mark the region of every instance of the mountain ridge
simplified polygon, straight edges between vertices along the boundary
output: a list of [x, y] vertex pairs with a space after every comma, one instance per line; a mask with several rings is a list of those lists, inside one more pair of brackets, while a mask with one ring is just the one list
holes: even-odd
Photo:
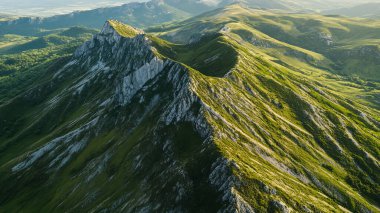
[[141, 28], [148, 26], [156, 25], [176, 20], [181, 20], [189, 17], [191, 15], [165, 4], [162, 4], [156, 1], [138, 3], [140, 2], [128, 3], [121, 6], [105, 8], [101, 8], [85, 11], [79, 11], [67, 14], [48, 17], [23, 17], [6, 21], [0, 21], [0, 34], [7, 32], [7, 34], [33, 35], [46, 31], [75, 26], [82, 26], [92, 28], [101, 28], [105, 20], [110, 19], [116, 19], [120, 21], [124, 21]]
[[[116, 95], [115, 99], [119, 104], [123, 105], [128, 104], [133, 95], [137, 92], [136, 89], [140, 89], [146, 81], [148, 81], [150, 77], [153, 77], [158, 74], [158, 71], [162, 71], [165, 67], [169, 66], [165, 72], [174, 72], [169, 69], [170, 66], [173, 66], [172, 62], [168, 62], [164, 63], [159, 59], [155, 58], [150, 51], [148, 46], [145, 46], [146, 41], [143, 35], [138, 35], [135, 37], [129, 38], [131, 43], [125, 40], [127, 46], [132, 45], [130, 50], [136, 50], [136, 57], [145, 56], [147, 54], [153, 61], [142, 66], [137, 64], [138, 65], [131, 65], [133, 70], [134, 66], [141, 67], [135, 71], [142, 74], [133, 75], [133, 73], [127, 74], [127, 76], [122, 79], [121, 85], [125, 83], [130, 83], [129, 79], [134, 79], [136, 84], [128, 89], [116, 89]], [[109, 21], [105, 26], [102, 32], [99, 36], [95, 37], [93, 41], [102, 41], [107, 43], [109, 42], [114, 43], [123, 42], [124, 39], [119, 36], [118, 34], [114, 34], [115, 31], [110, 28]], [[31, 165], [30, 163], [23, 163], [36, 160], [42, 157], [39, 153], [48, 151], [52, 150], [47, 148], [43, 148], [38, 151], [31, 154], [32, 158], [28, 161], [21, 162], [13, 168], [14, 172], [21, 171], [25, 169]], [[81, 48], [79, 48], [74, 57], [78, 59], [82, 58], [86, 65], [87, 55], [85, 55], [90, 53], [88, 48], [94, 47], [93, 44], [95, 43], [88, 42]], [[174, 112], [167, 111], [165, 117], [169, 117], [165, 122], [171, 123], [171, 122], [181, 118], [180, 114], [176, 114], [174, 110]], [[90, 117], [88, 123], [85, 122], [83, 128], [79, 128], [79, 131], [84, 131], [91, 127], [97, 123], [97, 119], [92, 119]], [[58, 138], [57, 137], [58, 141], [49, 144], [53, 144], [58, 145], [56, 142], [73, 139], [72, 135], [76, 133], [75, 131]], [[184, 74], [176, 73], [172, 73], [168, 78], [174, 78], [178, 81], [182, 78], [184, 81], [184, 85], [186, 85], [186, 78]], [[179, 84], [177, 89], [176, 87], [177, 92], [187, 94], [187, 86], [183, 87], [182, 84]], [[157, 96], [150, 97], [153, 105], [157, 100]], [[145, 76], [145, 73], [151, 69], [152, 67], [152, 75]], [[79, 82], [78, 86], [74, 86], [73, 89], [78, 89], [82, 88], [82, 84]], [[94, 72], [97, 69], [105, 69], [104, 67], [95, 65]], [[56, 78], [60, 78], [59, 75], [65, 75], [65, 73], [61, 73], [57, 72]], [[134, 42], [139, 43], [138, 48], [133, 48]], [[149, 100], [140, 100], [141, 104], [147, 102], [149, 103]], [[98, 103], [102, 106], [107, 106], [107, 100], [105, 100], [104, 104]], [[185, 68], [180, 68], [179, 65], [176, 65], [176, 70], [180, 70]], [[174, 204], [166, 203], [167, 207], [161, 207], [166, 208]], [[68, 63], [72, 65], [67, 65], [68, 67], [74, 65], [74, 62]], [[174, 190], [183, 190], [181, 184], [180, 186], [181, 188]], [[170, 167], [166, 167], [168, 168], [163, 170], [171, 170]], [[178, 97], [173, 100], [179, 101]], [[149, 106], [150, 104], [146, 107], [150, 108], [154, 106]], [[118, 49], [122, 52], [124, 49]], [[141, 63], [141, 61], [136, 61], [137, 63]], [[119, 54], [119, 57], [123, 57], [123, 56]], [[50, 145], [44, 147], [52, 147]], [[109, 37], [105, 35], [112, 35]], [[139, 70], [143, 71], [145, 72], [139, 72]], [[138, 114], [134, 115], [138, 117]], [[149, 61], [151, 59], [146, 59]], [[167, 177], [165, 177], [166, 182]], [[109, 51], [103, 52], [105, 53]], [[179, 107], [182, 105], [178, 105]], [[178, 193], [174, 193], [174, 195]], [[113, 50], [117, 51], [116, 49]]]
[[[178, 26], [167, 26], [149, 34], [115, 21], [106, 22], [101, 32], [78, 48], [72, 56], [50, 67], [44, 79], [22, 94], [0, 106], [0, 173], [0, 186], [5, 192], [0, 198], [0, 210], [61, 211], [109, 211], [126, 212], [149, 211], [268, 212], [315, 212], [379, 211], [378, 203], [379, 145], [380, 114], [377, 109], [364, 106], [359, 98], [340, 92], [352, 89], [352, 83], [343, 79], [329, 83], [333, 75], [324, 70], [310, 69], [309, 59], [290, 62], [315, 71], [314, 76], [280, 62], [268, 49], [273, 45], [285, 45], [254, 28], [255, 12], [235, 5], [199, 16], [202, 25], [191, 20]], [[245, 22], [235, 18], [233, 22], [221, 21], [213, 16], [231, 17], [228, 13], [252, 18]], [[295, 50], [317, 59], [321, 56], [300, 49]]]
[[[372, 138], [371, 147], [376, 147], [376, 118], [357, 117], [348, 119], [352, 110], [346, 100], [338, 100], [344, 105], [340, 107], [334, 105], [334, 95], [312, 82], [304, 82], [292, 71], [255, 56], [251, 45], [244, 46], [228, 31], [222, 29], [216, 40], [212, 37], [205, 37], [206, 41], [235, 49], [239, 56], [235, 66], [219, 77], [212, 74], [219, 69], [206, 73], [195, 70], [199, 61], [193, 59], [197, 54], [172, 60], [170, 50], [181, 56], [177, 45], [163, 41], [117, 22], [108, 21], [100, 33], [77, 50], [71, 59], [52, 72], [52, 81], [39, 88], [32, 89], [9, 104], [0, 107], [0, 112], [11, 124], [13, 119], [22, 121], [15, 125], [29, 124], [22, 133], [1, 131], [7, 145], [2, 144], [0, 151], [13, 150], [29, 138], [41, 138], [21, 150], [21, 157], [13, 158], [8, 154], [0, 158], [3, 165], [1, 169], [7, 175], [1, 179], [7, 195], [0, 202], [3, 209], [61, 210], [68, 208], [74, 210], [104, 210], [117, 211], [168, 210], [181, 211], [195, 209], [248, 212], [263, 211], [319, 210], [323, 211], [370, 210], [378, 211], [344, 181], [346, 171], [341, 167], [347, 159], [351, 169], [351, 162], [345, 156], [353, 150], [362, 149], [362, 155], [373, 156], [363, 160], [362, 167], [376, 160], [371, 151], [359, 144], [366, 143], [358, 136]], [[22, 116], [36, 116], [35, 112], [26, 111], [21, 117], [11, 112], [31, 99], [36, 101], [27, 105], [32, 109], [45, 108], [47, 113], [31, 123]], [[38, 201], [31, 197], [24, 185], [31, 185], [33, 193], [44, 192], [53, 196], [38, 197]], [[332, 173], [344, 182], [329, 182], [327, 178]], [[210, 54], [207, 60], [224, 61], [223, 57]], [[191, 44], [196, 52], [196, 44], [205, 45], [201, 40]], [[318, 99], [323, 100], [333, 108], [329, 110]], [[333, 150], [339, 150], [340, 158], [334, 158]], [[335, 133], [331, 128], [332, 122], [339, 126]], [[356, 144], [352, 147], [338, 141]], [[190, 67], [182, 62], [193, 62]], [[39, 91], [50, 91], [50, 96]], [[360, 122], [364, 122], [369, 126], [364, 128]], [[13, 206], [21, 202], [25, 204], [17, 207]], [[41, 137], [50, 131], [49, 137]], [[64, 190], [56, 195], [55, 190]], [[303, 191], [296, 197], [291, 195]], [[365, 170], [369, 177], [375, 177]], [[279, 127], [280, 133], [273, 129]], [[57, 174], [65, 175], [61, 179]], [[280, 140], [287, 145], [281, 145]]]

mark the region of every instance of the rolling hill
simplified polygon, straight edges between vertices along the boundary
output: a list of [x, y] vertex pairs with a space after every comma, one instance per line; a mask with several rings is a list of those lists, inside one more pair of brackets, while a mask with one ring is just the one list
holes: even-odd
[[324, 11], [323, 13], [325, 14], [338, 15], [352, 17], [371, 18], [376, 18], [376, 19], [380, 18], [380, 3], [365, 3], [367, 4], [362, 4], [355, 6], [351, 7], [347, 7], [333, 10]]
[[112, 19], [119, 20], [137, 27], [142, 28], [150, 27], [154, 25], [159, 25], [167, 22], [180, 21], [190, 17], [235, 3], [239, 3], [252, 8], [275, 10], [293, 11], [301, 11], [305, 12], [334, 9], [355, 5], [354, 1], [348, 0], [338, 0], [327, 1], [313, 0], [309, 1], [293, 0], [210, 0], [195, 1], [191, 0], [153, 0], [146, 2], [135, 2], [129, 3], [119, 6], [94, 9], [82, 11], [78, 11], [67, 14], [48, 17], [23, 17], [10, 20], [0, 20], [0, 35], [7, 34], [16, 34], [26, 36], [33, 36], [44, 31], [77, 26], [81, 26], [91, 28], [100, 28], [106, 19]]
[[60, 60], [72, 54], [73, 51], [85, 41], [91, 38], [93, 34], [97, 33], [99, 31], [91, 29], [78, 27], [74, 27], [64, 30], [59, 30], [48, 34], [35, 37], [27, 37], [8, 34], [0, 37], [0, 105], [17, 95], [25, 90], [25, 86], [32, 85], [38, 79], [45, 74], [43, 70], [52, 65], [56, 60]]
[[[164, 27], [160, 27], [147, 29], [148, 32], [157, 33], [158, 36], [176, 43], [184, 43], [196, 41], [203, 36], [217, 32], [225, 26], [227, 31], [231, 30], [234, 31], [237, 25], [236, 33], [244, 40], [248, 40], [249, 43], [254, 44], [271, 56], [281, 60], [286, 64], [290, 58], [295, 58], [299, 61], [305, 62], [312, 65], [341, 75], [350, 76], [356, 75], [362, 78], [376, 81], [380, 80], [379, 63], [380, 22], [373, 21], [324, 16], [316, 14], [311, 14], [278, 12], [265, 10], [252, 10], [246, 7], [242, 8], [246, 8], [239, 13], [233, 14], [233, 10], [229, 11], [224, 9], [213, 11], [185, 21], [177, 24], [168, 25]], [[233, 23], [237, 22], [240, 24], [229, 27], [229, 23]], [[295, 66], [294, 63], [289, 66]]]
[[[269, 9], [277, 9], [291, 11], [315, 11], [331, 10], [339, 8], [344, 8], [360, 4], [360, 2], [353, 0], [310, 0], [306, 1], [302, 0], [202, 0], [198, 1], [184, 0], [161, 0], [159, 1], [164, 2], [172, 6], [191, 13], [196, 14], [200, 12], [205, 12], [219, 7], [223, 7], [231, 4], [238, 3], [248, 6], [252, 8]], [[365, 3], [380, 3], [380, 0], [369, 0]]]
[[[61, 58], [43, 69], [45, 74], [32, 85], [24, 87], [25, 91], [0, 106], [0, 165], [1, 211], [71, 212], [170, 212], [292, 212], [379, 212], [379, 161], [380, 139], [379, 82], [357, 80], [339, 75], [334, 56], [344, 59], [344, 48], [349, 48], [346, 42], [357, 41], [359, 47], [365, 39], [377, 40], [379, 26], [375, 23], [317, 15], [295, 14], [251, 9], [237, 5], [231, 5], [182, 22], [149, 29], [145, 32], [117, 21], [107, 21], [101, 32], [78, 48], [71, 57]], [[355, 53], [346, 57], [360, 57]], [[370, 60], [367, 66], [374, 66]]]

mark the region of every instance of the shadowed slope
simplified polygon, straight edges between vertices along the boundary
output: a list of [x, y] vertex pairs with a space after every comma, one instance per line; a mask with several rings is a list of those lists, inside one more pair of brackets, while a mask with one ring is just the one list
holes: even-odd
[[[0, 121], [0, 158], [1, 186], [5, 192], [0, 201], [0, 210], [65, 211], [177, 211], [276, 212], [301, 211], [341, 212], [350, 211], [363, 212], [378, 211], [380, 130], [380, 114], [378, 110], [361, 105], [360, 100], [339, 90], [351, 90], [350, 81], [328, 79], [328, 72], [316, 68], [312, 63], [328, 61], [321, 55], [257, 33], [260, 40], [250, 41], [251, 33], [257, 32], [245, 23], [228, 23], [213, 16], [203, 16], [203, 23], [189, 21], [157, 34], [188, 42], [184, 44], [174, 44], [116, 22], [107, 22], [100, 34], [81, 46], [69, 61], [52, 68], [50, 78], [0, 108], [0, 116], [7, 118]], [[265, 46], [266, 42], [280, 46], [282, 51], [293, 50], [309, 59], [304, 61], [275, 58], [276, 54]], [[248, 11], [228, 8], [208, 14], [228, 11], [243, 18]], [[318, 77], [294, 68], [298, 66], [318, 72]], [[204, 29], [195, 36], [184, 33], [193, 28]], [[281, 51], [277, 56], [285, 56]]]

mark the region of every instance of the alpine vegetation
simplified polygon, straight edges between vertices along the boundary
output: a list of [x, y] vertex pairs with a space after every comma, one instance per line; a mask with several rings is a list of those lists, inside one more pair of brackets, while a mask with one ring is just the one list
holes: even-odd
[[[380, 155], [380, 87], [379, 60], [380, 22], [332, 16], [257, 9], [247, 4], [222, 5], [218, 8], [185, 20], [147, 28], [142, 30], [115, 20], [107, 20], [100, 31], [78, 28], [56, 32], [39, 38], [45, 41], [43, 48], [59, 50], [56, 54], [46, 53], [44, 60], [30, 64], [31, 70], [20, 66], [0, 77], [0, 89], [5, 92], [0, 97], [0, 211], [9, 212], [272, 212], [380, 212]], [[4, 50], [0, 63], [11, 65], [7, 61], [19, 53], [30, 53], [29, 43], [23, 43]], [[54, 43], [52, 37], [69, 39], [76, 35], [80, 43]], [[31, 73], [31, 83], [21, 83], [23, 74]], [[220, 1], [199, 1], [214, 9]], [[35, 42], [34, 38], [23, 35], [30, 42]], [[13, 62], [15, 68], [23, 60]], [[162, 1], [169, 5], [175, 1]]]

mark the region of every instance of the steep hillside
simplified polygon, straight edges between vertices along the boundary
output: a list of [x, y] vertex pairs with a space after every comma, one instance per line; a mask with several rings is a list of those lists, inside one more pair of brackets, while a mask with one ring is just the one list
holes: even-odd
[[[72, 57], [59, 61], [46, 71], [47, 75], [23, 94], [0, 106], [0, 166], [1, 211], [70, 212], [86, 211], [121, 212], [195, 212], [233, 212], [313, 212], [378, 212], [379, 187], [380, 111], [362, 105], [360, 97], [353, 97], [343, 91], [352, 90], [363, 95], [368, 94], [354, 83], [313, 67], [318, 76], [310, 75], [312, 64], [296, 62], [311, 69], [306, 73], [272, 58], [263, 45], [265, 34], [255, 42], [244, 36], [255, 30], [239, 20], [219, 23], [218, 14], [226, 10], [220, 10], [202, 17], [205, 25], [191, 21], [185, 22], [171, 31], [149, 34], [115, 21], [107, 22], [100, 33], [77, 49]], [[270, 39], [274, 43], [314, 58], [316, 62], [326, 60], [320, 55]], [[187, 29], [202, 29], [207, 24], [210, 33], [201, 36], [187, 35]], [[244, 16], [247, 11], [234, 6], [225, 9], [236, 15]], [[160, 39], [156, 35], [182, 41], [189, 40], [180, 45]]]
[[[200, 115], [196, 98], [190, 88], [189, 69], [185, 66], [158, 56], [150, 45], [149, 39], [140, 31], [122, 26], [116, 22], [108, 22], [100, 34], [77, 50], [72, 59], [51, 68], [49, 76], [42, 80], [40, 85], [1, 108], [1, 133], [2, 171], [7, 171], [0, 181], [4, 193], [0, 201], [2, 210], [16, 210], [28, 209], [32, 211], [85, 210], [137, 210], [170, 209], [175, 210], [200, 208], [214, 210], [220, 206], [215, 191], [208, 182], [208, 177], [214, 157], [217, 153], [211, 142], [204, 141], [208, 133], [207, 126]], [[16, 155], [33, 150], [33, 145], [39, 150], [15, 165], [11, 163]], [[25, 113], [20, 116], [14, 113], [17, 107], [25, 107]], [[45, 109], [38, 119], [28, 120], [37, 115], [35, 110]], [[57, 160], [52, 161], [46, 154], [51, 151], [58, 152], [50, 156]], [[45, 164], [41, 170], [37, 168], [38, 162]], [[13, 180], [15, 175], [19, 176], [21, 181]], [[33, 196], [41, 193], [46, 196]], [[202, 166], [206, 166], [204, 170], [199, 170]], [[67, 197], [67, 193], [76, 195]], [[56, 194], [56, 189], [63, 193]]]
[[[215, 10], [177, 24], [172, 24], [165, 27], [151, 28], [147, 31], [155, 33], [165, 39], [175, 42], [183, 43], [197, 41], [201, 36], [217, 32], [225, 26], [225, 30], [235, 31], [242, 39], [254, 44], [273, 57], [281, 59], [287, 58], [286, 61], [290, 58], [308, 62], [318, 68], [322, 67], [334, 73], [349, 76], [355, 75], [368, 80], [380, 80], [379, 63], [380, 22], [361, 19], [351, 19], [340, 17], [332, 17], [310, 14], [299, 14], [261, 10], [254, 10], [236, 5], [222, 9]], [[231, 22], [232, 26], [228, 26]]]

